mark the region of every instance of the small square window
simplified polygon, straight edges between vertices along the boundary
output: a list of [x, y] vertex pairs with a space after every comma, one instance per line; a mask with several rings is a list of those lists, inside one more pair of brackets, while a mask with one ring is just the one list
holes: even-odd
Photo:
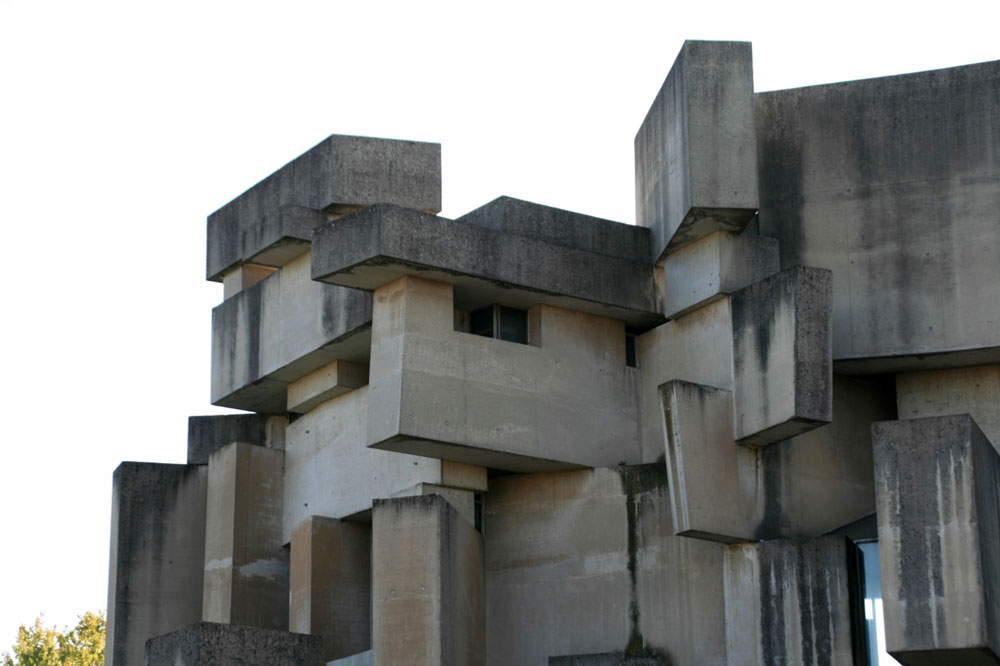
[[469, 333], [524, 344], [528, 343], [527, 311], [495, 304], [471, 312], [469, 319]]

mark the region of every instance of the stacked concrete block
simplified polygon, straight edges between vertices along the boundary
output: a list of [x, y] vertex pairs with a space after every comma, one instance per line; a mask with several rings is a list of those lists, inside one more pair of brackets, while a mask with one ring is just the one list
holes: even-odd
[[[323, 664], [319, 637], [258, 628], [207, 622], [200, 622], [151, 639], [146, 645], [144, 663], [149, 666], [319, 666]], [[141, 659], [135, 663], [143, 663]]]
[[287, 392], [287, 408], [289, 412], [304, 414], [319, 404], [339, 395], [361, 387], [368, 383], [368, 364], [339, 360], [331, 363], [289, 384]]
[[230, 444], [239, 443], [261, 446], [282, 451], [285, 446], [285, 432], [288, 422], [287, 416], [279, 415], [255, 414], [233, 414], [231, 415], [193, 416], [188, 418], [188, 449], [187, 460], [188, 464], [207, 465], [212, 453]]

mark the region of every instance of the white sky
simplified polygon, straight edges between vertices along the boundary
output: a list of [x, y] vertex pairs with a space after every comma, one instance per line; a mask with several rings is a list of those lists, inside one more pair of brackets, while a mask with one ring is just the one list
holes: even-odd
[[111, 474], [121, 460], [184, 462], [188, 415], [218, 413], [209, 400], [210, 308], [221, 300], [222, 286], [204, 281], [205, 216], [332, 132], [431, 141], [443, 144], [444, 212], [453, 217], [504, 194], [627, 222], [633, 222], [632, 139], [684, 38], [752, 40], [757, 91], [1000, 59], [998, 1], [927, 3], [834, 2], [493, 2], [143, 2], [0, 0], [0, 223], [5, 272], [0, 283], [0, 391], [7, 410], [0, 436], [0, 652], [12, 645], [18, 625], [43, 612], [59, 626], [106, 605]]

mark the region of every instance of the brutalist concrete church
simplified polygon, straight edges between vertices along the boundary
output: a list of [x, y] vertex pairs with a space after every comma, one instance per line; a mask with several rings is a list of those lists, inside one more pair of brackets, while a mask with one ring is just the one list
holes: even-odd
[[635, 137], [636, 227], [503, 196], [454, 220], [441, 217], [440, 147], [435, 144], [334, 135], [290, 162], [208, 217], [207, 278], [224, 284], [224, 300], [212, 311], [212, 402], [248, 413], [190, 418], [187, 465], [123, 462], [114, 474], [107, 652], [108, 666], [268, 665], [634, 666], [867, 665], [885, 650], [906, 666], [1000, 664], [1000, 62], [755, 94], [749, 43], [686, 42]]

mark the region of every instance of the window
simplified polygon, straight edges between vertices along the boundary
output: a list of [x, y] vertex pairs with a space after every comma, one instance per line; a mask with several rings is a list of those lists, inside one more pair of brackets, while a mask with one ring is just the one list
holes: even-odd
[[882, 604], [882, 596], [878, 544], [877, 540], [860, 540], [855, 543], [861, 551], [864, 571], [864, 592], [863, 596], [865, 624], [868, 636], [869, 659], [871, 666], [898, 666], [898, 662], [887, 653], [885, 647], [885, 631]]
[[469, 332], [476, 335], [495, 338], [522, 344], [528, 344], [527, 311], [495, 304], [471, 312], [469, 318]]
[[628, 331], [626, 331], [625, 344], [625, 348], [626, 366], [631, 367], [637, 367], [636, 350], [636, 334]]

